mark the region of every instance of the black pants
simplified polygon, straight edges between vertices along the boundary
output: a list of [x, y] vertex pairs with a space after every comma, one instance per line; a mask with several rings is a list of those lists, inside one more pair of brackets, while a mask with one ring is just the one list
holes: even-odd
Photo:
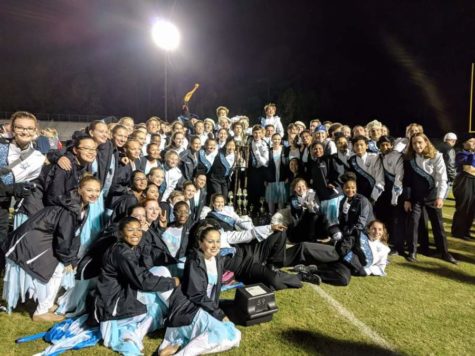
[[296, 275], [291, 275], [278, 271], [274, 271], [267, 265], [271, 263], [278, 266], [283, 264], [285, 249], [285, 234], [279, 233], [274, 233], [261, 243], [257, 241], [247, 244], [236, 245], [236, 254], [226, 262], [225, 268], [235, 273], [236, 279], [246, 284], [263, 283], [272, 289], [279, 290], [289, 288], [297, 288], [301, 287], [301, 282]]
[[455, 200], [456, 208], [452, 224], [452, 235], [457, 237], [470, 236], [470, 231], [475, 215], [475, 176], [464, 172], [456, 176], [454, 183], [453, 190]]
[[227, 201], [228, 197], [228, 184], [226, 181], [222, 181], [211, 179], [208, 180], [207, 189], [207, 203], [208, 205], [213, 194], [222, 194], [225, 198]]
[[298, 223], [294, 226], [289, 227], [288, 233], [289, 240], [294, 243], [305, 242], [314, 242], [318, 239], [327, 237], [328, 235], [326, 219], [323, 215], [319, 215], [314, 213], [304, 212], [302, 217], [299, 219]]
[[397, 206], [393, 206], [391, 203], [392, 195], [392, 191], [385, 191], [377, 201], [374, 207], [374, 211], [375, 217], [383, 222], [387, 229], [389, 237], [389, 242], [393, 245], [396, 250], [401, 252], [404, 251], [404, 237], [406, 234], [406, 227], [407, 225], [405, 213], [403, 207], [403, 201], [402, 197], [399, 197]]
[[333, 246], [318, 243], [306, 242], [301, 243], [297, 244], [286, 250], [284, 266], [294, 266], [298, 264], [310, 265], [311, 264], [319, 264], [333, 262], [339, 261], [340, 257], [337, 252]]
[[338, 261], [339, 262], [333, 262], [325, 265], [319, 266], [316, 274], [318, 274], [322, 280], [322, 282], [333, 285], [338, 286], [346, 286], [350, 283], [351, 277], [351, 272], [350, 268], [343, 263]]
[[435, 244], [438, 252], [447, 253], [448, 251], [447, 241], [443, 225], [442, 214], [442, 209], [435, 208], [432, 202], [422, 202], [412, 202], [412, 211], [410, 219], [408, 239], [407, 242], [409, 253], [416, 253], [419, 239], [421, 216], [423, 213], [423, 209], [425, 209], [432, 226]]

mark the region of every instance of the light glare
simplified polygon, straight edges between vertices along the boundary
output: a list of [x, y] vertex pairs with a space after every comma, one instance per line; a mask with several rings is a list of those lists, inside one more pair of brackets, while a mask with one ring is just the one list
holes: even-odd
[[176, 26], [170, 22], [164, 21], [157, 21], [153, 26], [151, 32], [153, 40], [157, 46], [167, 51], [175, 50], [179, 46], [180, 38], [180, 34]]

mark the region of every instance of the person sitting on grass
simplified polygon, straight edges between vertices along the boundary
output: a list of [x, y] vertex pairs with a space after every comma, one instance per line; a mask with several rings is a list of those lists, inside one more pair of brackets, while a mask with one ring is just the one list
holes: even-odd
[[63, 275], [74, 271], [79, 261], [78, 255], [81, 244], [81, 233], [87, 218], [89, 205], [97, 201], [100, 194], [101, 186], [98, 179], [90, 175], [83, 178], [79, 184], [79, 188], [72, 191], [58, 199], [58, 205], [47, 207], [35, 214], [10, 235], [9, 244], [6, 254], [7, 262], [4, 281], [3, 298], [7, 300], [9, 312], [16, 307], [19, 297], [24, 303], [27, 292], [38, 301], [37, 308], [33, 315], [33, 321], [60, 321], [65, 318], [53, 313], [54, 302], [60, 288]]
[[143, 349], [142, 339], [154, 326], [158, 326], [163, 318], [163, 310], [143, 303], [147, 299], [144, 292], [161, 292], [161, 299], [167, 299], [172, 292], [180, 283], [178, 278], [172, 278], [165, 267], [156, 267], [153, 272], [140, 265], [140, 249], [138, 249], [143, 233], [140, 221], [132, 217], [126, 217], [120, 221], [119, 226], [120, 240], [110, 247], [104, 255], [102, 268], [97, 284], [95, 297], [91, 312], [96, 322], [100, 323], [100, 329], [103, 340], [104, 346], [109, 347], [118, 352], [128, 355], [140, 355]]
[[[164, 339], [158, 350], [161, 356], [174, 354], [179, 355], [198, 355], [206, 353], [221, 352], [240, 345], [241, 333], [227, 317], [219, 307], [219, 300], [222, 276], [225, 269], [226, 256], [220, 256], [220, 231], [213, 227], [206, 227], [198, 234], [199, 247], [190, 253], [185, 266], [182, 289], [189, 301], [181, 301], [181, 303], [170, 303], [169, 312], [169, 326], [166, 331]], [[182, 348], [177, 354], [178, 348]], [[192, 306], [196, 307], [190, 310]]]

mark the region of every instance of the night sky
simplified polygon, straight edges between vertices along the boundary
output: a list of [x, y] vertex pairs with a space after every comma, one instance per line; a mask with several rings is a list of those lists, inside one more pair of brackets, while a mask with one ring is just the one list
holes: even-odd
[[240, 0], [112, 1], [21, 1], [2, 0], [0, 7], [0, 111], [28, 110], [37, 113], [62, 113], [131, 116], [142, 122], [150, 115], [163, 116], [164, 53], [153, 45], [149, 31], [154, 17], [169, 18], [181, 29], [182, 41], [179, 49], [169, 55], [169, 120], [178, 113], [184, 93], [192, 88], [194, 83], [202, 84], [191, 101], [191, 111], [203, 117], [215, 117], [215, 107], [226, 104], [231, 110], [230, 116], [247, 113], [254, 121], [268, 101], [277, 102], [279, 114], [285, 122], [317, 118], [354, 124], [367, 122], [376, 118], [388, 124], [395, 135], [401, 134], [402, 127], [413, 121], [422, 123], [433, 136], [448, 130], [464, 133], [468, 127], [470, 67], [475, 60], [475, 1], [312, 1]]

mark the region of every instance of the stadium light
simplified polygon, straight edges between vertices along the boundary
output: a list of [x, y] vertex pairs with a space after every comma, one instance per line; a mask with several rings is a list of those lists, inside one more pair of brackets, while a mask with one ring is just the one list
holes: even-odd
[[166, 51], [172, 51], [177, 49], [180, 43], [180, 39], [181, 37], [177, 27], [170, 22], [162, 20], [157, 20], [153, 25], [151, 30], [152, 38], [155, 44], [160, 48]]

